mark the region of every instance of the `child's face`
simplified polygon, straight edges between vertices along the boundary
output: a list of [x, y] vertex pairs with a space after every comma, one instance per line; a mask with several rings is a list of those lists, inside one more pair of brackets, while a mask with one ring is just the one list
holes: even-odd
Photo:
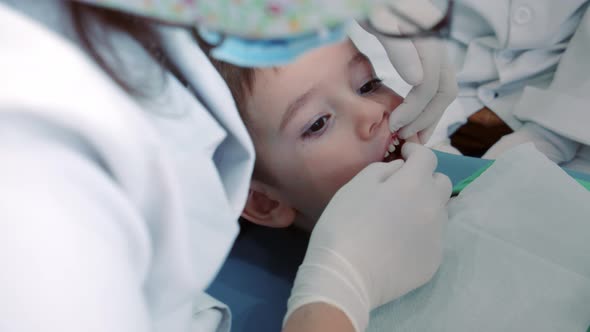
[[[379, 82], [370, 61], [349, 41], [313, 50], [292, 64], [276, 69], [264, 69], [256, 73], [252, 93], [245, 106], [247, 122], [255, 143], [258, 161], [269, 180], [254, 180], [250, 197], [244, 215], [248, 219], [260, 219], [262, 209], [267, 216], [257, 223], [278, 227], [290, 224], [295, 214], [300, 217], [297, 221], [309, 228], [319, 217], [324, 208], [336, 191], [370, 163], [382, 161], [392, 140], [392, 135], [388, 127], [388, 116], [403, 100], [401, 96]], [[248, 212], [249, 207], [259, 211], [253, 211]]]

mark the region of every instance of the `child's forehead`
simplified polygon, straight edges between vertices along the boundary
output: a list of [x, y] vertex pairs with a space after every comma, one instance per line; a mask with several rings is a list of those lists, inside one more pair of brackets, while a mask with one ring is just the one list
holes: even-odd
[[[282, 66], [261, 69], [257, 69], [258, 82], [266, 84], [273, 84], [284, 79], [296, 78], [311, 79], [319, 79], [323, 78], [323, 73], [328, 73], [328, 69], [332, 68], [339, 71], [345, 70], [350, 60], [361, 53], [349, 38], [344, 41], [315, 49], [301, 56], [293, 62]], [[288, 80], [285, 84], [291, 84]]]
[[365, 57], [348, 38], [345, 41], [322, 47], [311, 51], [307, 54], [302, 56], [294, 62], [284, 66], [260, 69], [256, 70], [252, 92], [247, 101], [247, 107], [250, 118], [250, 128], [261, 134], [268, 131], [273, 134], [275, 127], [279, 128], [280, 118], [292, 102], [312, 90], [316, 91], [320, 95], [324, 93], [323, 88], [329, 86], [349, 73], [349, 69], [359, 63], [370, 64]]

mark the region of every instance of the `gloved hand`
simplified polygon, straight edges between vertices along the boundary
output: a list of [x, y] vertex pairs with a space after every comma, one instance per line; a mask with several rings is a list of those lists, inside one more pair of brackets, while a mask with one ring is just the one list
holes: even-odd
[[437, 161], [434, 153], [425, 147], [414, 143], [406, 143], [402, 148], [402, 156], [407, 161], [399, 160], [388, 163], [375, 163], [370, 165], [338, 191], [326, 208], [313, 231], [304, 261], [299, 268], [288, 304], [287, 320], [290, 314], [303, 305], [316, 302], [323, 302], [341, 309], [350, 319], [357, 331], [362, 331], [367, 327], [370, 310], [401, 296], [427, 282], [433, 276], [441, 261], [442, 251], [442, 231], [448, 217], [446, 208], [451, 192], [451, 184], [447, 176], [437, 173], [433, 174]]
[[[448, 61], [444, 41], [433, 38], [418, 38], [414, 40], [394, 39], [379, 34], [375, 34], [387, 53], [389, 59], [393, 66], [407, 83], [413, 86], [402, 104], [391, 114], [389, 121], [391, 131], [395, 132], [401, 128], [400, 135], [404, 139], [409, 136], [418, 133], [422, 145], [429, 139], [442, 115], [451, 102], [455, 99], [458, 91], [454, 68]], [[395, 18], [386, 7], [382, 5], [374, 8], [369, 18], [374, 27], [382, 31], [399, 34], [401, 32], [410, 33], [413, 28]], [[428, 0], [396, 0], [396, 6], [403, 6], [409, 9], [403, 11], [408, 14], [418, 23], [432, 22], [434, 17], [441, 17], [440, 11]]]
[[539, 151], [558, 164], [572, 160], [575, 156], [579, 145], [579, 143], [559, 135], [532, 122], [527, 122], [520, 128], [513, 133], [503, 137], [490, 148], [482, 157], [485, 159], [496, 159], [499, 155], [515, 146], [526, 143], [532, 142]]

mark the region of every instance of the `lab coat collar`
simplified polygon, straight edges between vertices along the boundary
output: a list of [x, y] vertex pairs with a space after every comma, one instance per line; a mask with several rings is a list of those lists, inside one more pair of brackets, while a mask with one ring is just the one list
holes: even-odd
[[227, 134], [225, 140], [221, 144], [214, 158], [225, 186], [227, 196], [234, 213], [240, 214], [244, 206], [249, 186], [254, 163], [254, 147], [245, 126], [240, 117], [233, 98], [229, 89], [224, 81], [188, 31], [180, 28], [165, 27], [158, 30], [169, 60], [181, 71], [190, 88], [197, 91], [211, 114], [225, 130]]

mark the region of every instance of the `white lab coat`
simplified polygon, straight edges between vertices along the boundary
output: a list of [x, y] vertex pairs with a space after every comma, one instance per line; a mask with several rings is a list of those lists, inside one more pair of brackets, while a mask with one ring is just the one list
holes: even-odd
[[[587, 13], [588, 1], [584, 0], [502, 0], [496, 1], [456, 0], [453, 20], [453, 27], [449, 44], [450, 59], [455, 62], [460, 90], [458, 98], [465, 112], [464, 119], [484, 106], [490, 108], [514, 130], [518, 130], [524, 123], [531, 122], [545, 129], [541, 136], [556, 150], [555, 161], [566, 164], [577, 157], [586, 158], [590, 169], [590, 132], [587, 128], [590, 121], [590, 61], [590, 17]], [[459, 126], [449, 123], [449, 134]]]
[[[200, 90], [211, 109], [206, 110], [188, 90], [168, 73], [165, 84], [153, 84], [162, 91], [152, 99], [134, 99], [124, 92], [71, 40], [73, 33], [59, 1], [13, 1], [31, 16], [42, 15], [42, 24], [0, 3], [0, 295], [0, 330], [7, 331], [187, 331], [229, 330], [228, 308], [204, 295], [204, 290], [212, 280], [228, 253], [238, 231], [237, 220], [246, 198], [254, 157], [253, 145], [235, 107], [228, 88], [186, 31], [170, 28], [160, 30], [168, 39], [166, 48], [173, 51], [173, 61], [185, 74], [190, 83]], [[114, 40], [132, 72], [153, 73], [154, 82], [161, 78], [155, 66], [138, 46], [120, 35]]]

